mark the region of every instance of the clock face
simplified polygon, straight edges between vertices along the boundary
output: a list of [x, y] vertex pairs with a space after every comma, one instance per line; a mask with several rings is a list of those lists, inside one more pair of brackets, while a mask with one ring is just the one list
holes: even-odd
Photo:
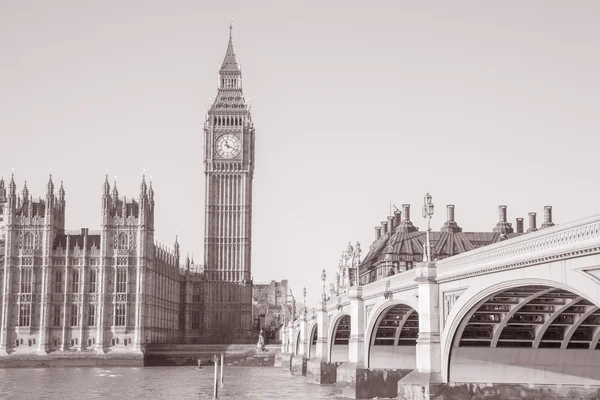
[[222, 158], [230, 159], [236, 157], [240, 152], [241, 148], [241, 144], [240, 140], [238, 136], [234, 134], [223, 134], [217, 138], [215, 146], [217, 155]]

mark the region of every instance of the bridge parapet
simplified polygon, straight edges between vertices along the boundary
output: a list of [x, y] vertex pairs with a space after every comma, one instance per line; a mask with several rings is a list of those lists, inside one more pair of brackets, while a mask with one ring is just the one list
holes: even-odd
[[493, 272], [505, 269], [517, 268], [544, 262], [549, 262], [578, 256], [582, 254], [600, 253], [600, 216], [595, 216], [590, 218], [559, 226], [544, 229], [454, 256], [437, 262], [438, 276], [438, 282], [442, 282], [479, 274]]

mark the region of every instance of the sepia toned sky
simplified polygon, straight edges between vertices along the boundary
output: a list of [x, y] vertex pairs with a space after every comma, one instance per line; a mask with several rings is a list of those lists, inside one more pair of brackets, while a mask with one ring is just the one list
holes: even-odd
[[365, 254], [374, 236], [374, 227], [387, 217], [390, 204], [412, 204], [412, 220], [424, 230], [420, 211], [423, 195], [429, 190], [437, 207], [432, 226], [437, 230], [446, 220], [445, 205], [456, 204], [456, 220], [465, 231], [492, 230], [498, 219], [497, 205], [507, 204], [510, 223], [535, 211], [541, 226], [544, 205], [552, 205], [557, 224], [600, 213], [598, 152], [600, 117], [600, 3], [593, 1], [373, 1], [174, 1], [6, 0], [0, 2], [0, 172], [8, 178], [13, 167], [19, 191], [26, 176], [32, 195], [42, 196], [51, 170], [56, 183], [63, 178], [67, 197], [67, 227], [99, 229], [101, 189], [106, 169], [112, 180], [116, 175], [121, 195], [137, 196], [144, 168], [156, 191], [156, 237], [171, 245], [178, 231], [182, 251], [202, 262], [204, 210], [203, 121], [210, 99], [216, 95], [218, 71], [227, 46], [229, 13], [235, 18], [234, 43], [243, 74], [244, 95], [251, 104], [257, 135], [253, 222], [253, 275], [255, 280], [288, 279], [299, 301], [303, 286], [307, 286], [309, 303], [319, 299], [321, 268], [333, 278], [339, 257], [349, 241], [361, 241]]

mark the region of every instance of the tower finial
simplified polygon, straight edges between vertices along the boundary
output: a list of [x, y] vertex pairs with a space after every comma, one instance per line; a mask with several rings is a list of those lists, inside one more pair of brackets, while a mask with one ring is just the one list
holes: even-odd
[[232, 30], [234, 22], [234, 19], [231, 13], [230, 14], [229, 22], [230, 36], [232, 36]]

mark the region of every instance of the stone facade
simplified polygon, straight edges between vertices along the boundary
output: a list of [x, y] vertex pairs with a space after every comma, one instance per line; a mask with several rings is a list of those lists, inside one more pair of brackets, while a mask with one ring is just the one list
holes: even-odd
[[249, 338], [252, 333], [251, 237], [252, 233], [252, 185], [254, 173], [255, 133], [250, 111], [243, 94], [241, 70], [235, 55], [230, 24], [230, 34], [225, 57], [219, 71], [219, 85], [216, 97], [207, 114], [204, 129], [204, 160], [206, 180], [205, 203], [205, 219], [204, 266], [207, 279], [217, 284], [210, 286], [207, 301], [210, 305], [204, 318], [209, 326], [217, 326], [237, 338]]
[[0, 351], [7, 353], [28, 351], [47, 352], [72, 349], [102, 352], [119, 349], [139, 351], [147, 343], [171, 343], [185, 341], [192, 322], [179, 318], [183, 311], [181, 299], [182, 288], [202, 281], [200, 276], [193, 277], [179, 267], [179, 246], [176, 240], [173, 248], [169, 249], [154, 242], [154, 190], [142, 179], [139, 198], [135, 200], [119, 196], [116, 184], [111, 188], [107, 179], [104, 183], [101, 196], [101, 229], [94, 232], [84, 229], [69, 232], [64, 227], [66, 210], [65, 193], [62, 183], [56, 196], [52, 177], [48, 182], [45, 198], [34, 200], [25, 184], [19, 196], [12, 177], [7, 188], [0, 180], [0, 206], [2, 213], [0, 244], [0, 259], [2, 327], [0, 339]]
[[275, 340], [279, 339], [277, 333], [285, 321], [289, 320], [294, 311], [294, 304], [292, 300], [292, 296], [289, 289], [287, 279], [282, 281], [260, 282], [253, 283], [253, 312], [255, 320], [254, 322], [255, 330], [263, 329], [267, 339]]

